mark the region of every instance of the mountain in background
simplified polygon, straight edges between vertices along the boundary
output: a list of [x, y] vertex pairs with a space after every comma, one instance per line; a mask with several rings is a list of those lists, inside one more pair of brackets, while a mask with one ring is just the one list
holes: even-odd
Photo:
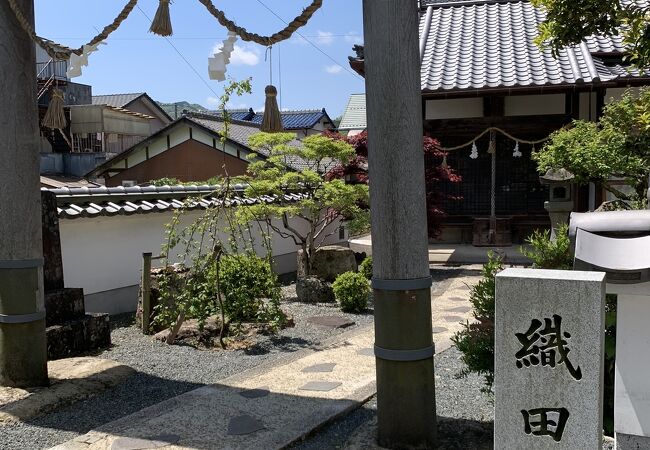
[[177, 118], [176, 117], [176, 111], [179, 118], [181, 116], [183, 109], [192, 112], [208, 112], [208, 109], [201, 105], [197, 104], [192, 104], [186, 101], [181, 101], [179, 102], [171, 103], [167, 103], [157, 102], [160, 107], [173, 119]]

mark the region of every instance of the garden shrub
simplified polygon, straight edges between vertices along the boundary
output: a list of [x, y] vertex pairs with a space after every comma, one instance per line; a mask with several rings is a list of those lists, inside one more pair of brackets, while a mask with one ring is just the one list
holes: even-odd
[[[280, 286], [268, 260], [253, 254], [224, 255], [219, 262], [219, 284], [227, 323], [256, 322], [263, 322], [275, 329], [280, 328], [287, 319], [279, 306], [281, 295]], [[180, 278], [175, 273], [171, 272], [161, 280], [161, 296], [163, 300], [156, 308], [156, 323], [164, 328], [169, 327], [175, 322], [179, 313], [184, 310], [185, 319], [198, 319], [200, 326], [211, 316], [220, 312], [217, 294], [217, 263], [213, 257], [205, 255], [201, 260], [197, 260], [193, 269]]]
[[333, 289], [335, 297], [343, 312], [359, 313], [363, 312], [367, 307], [370, 288], [367, 278], [363, 274], [352, 272], [347, 272], [338, 276], [333, 284]]
[[367, 280], [371, 280], [373, 275], [373, 263], [372, 256], [367, 256], [362, 262], [359, 267], [359, 273], [363, 275]]
[[573, 267], [573, 256], [571, 251], [570, 240], [568, 234], [568, 225], [565, 224], [558, 228], [555, 241], [551, 240], [549, 230], [540, 231], [536, 229], [531, 236], [525, 241], [531, 245], [530, 249], [524, 247], [520, 248], [520, 252], [532, 260], [535, 268], [542, 269], [571, 270]]
[[[276, 325], [281, 326], [283, 316], [279, 307], [281, 292], [277, 276], [272, 270], [269, 260], [252, 254], [236, 254], [223, 256], [220, 261], [219, 270], [221, 291], [224, 301], [224, 312], [231, 321], [238, 322], [269, 322]], [[216, 269], [215, 274], [209, 277], [214, 279], [216, 287]]]
[[462, 355], [461, 359], [468, 366], [460, 375], [465, 376], [473, 372], [483, 376], [486, 384], [484, 391], [491, 391], [494, 378], [494, 329], [495, 307], [495, 275], [503, 269], [503, 258], [490, 251], [488, 255], [488, 261], [482, 268], [482, 279], [470, 290], [470, 301], [474, 308], [474, 316], [477, 322], [464, 324], [462, 330], [453, 335], [452, 340]]

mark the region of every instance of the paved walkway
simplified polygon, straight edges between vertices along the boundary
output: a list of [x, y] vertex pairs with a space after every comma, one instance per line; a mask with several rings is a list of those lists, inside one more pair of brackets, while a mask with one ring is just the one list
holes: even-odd
[[[374, 332], [371, 326], [341, 336], [321, 349], [299, 351], [288, 358], [224, 380], [217, 384], [203, 387], [158, 404], [108, 424], [55, 448], [59, 450], [128, 450], [154, 448], [177, 449], [249, 449], [278, 449], [303, 438], [315, 429], [360, 405], [375, 393], [375, 362], [373, 354]], [[478, 276], [460, 276], [444, 282], [439, 290], [432, 293], [434, 337], [437, 352], [442, 352], [452, 345], [450, 338], [461, 326], [461, 322], [472, 320], [468, 285], [478, 282]]]

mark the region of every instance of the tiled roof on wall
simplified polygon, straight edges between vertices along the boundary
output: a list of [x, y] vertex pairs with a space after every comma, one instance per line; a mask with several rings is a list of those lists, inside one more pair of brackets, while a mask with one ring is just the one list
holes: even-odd
[[[165, 186], [123, 187], [105, 188], [107, 187], [45, 189], [41, 190], [53, 192], [57, 198], [57, 209], [59, 218], [66, 219], [74, 219], [88, 217], [142, 214], [165, 212], [177, 209], [184, 208], [191, 210], [197, 210], [223, 205], [223, 200], [215, 197], [218, 186], [205, 186]], [[233, 195], [226, 202], [226, 206], [234, 206], [256, 204], [262, 202], [272, 203], [278, 200], [276, 196], [263, 196], [255, 198], [248, 198], [244, 196], [245, 185], [235, 185], [233, 189]], [[289, 193], [284, 195], [285, 201], [296, 201], [302, 199], [302, 194]]]

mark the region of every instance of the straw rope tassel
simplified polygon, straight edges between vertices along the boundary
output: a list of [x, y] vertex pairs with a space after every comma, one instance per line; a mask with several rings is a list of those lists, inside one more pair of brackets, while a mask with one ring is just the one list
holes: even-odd
[[63, 106], [64, 100], [63, 92], [56, 88], [52, 88], [50, 95], [50, 102], [46, 113], [41, 124], [44, 126], [53, 129], [63, 129], [67, 127], [67, 122]]
[[160, 0], [159, 5], [149, 31], [155, 34], [162, 36], [171, 36], [173, 33], [170, 15], [170, 6], [171, 0]]
[[270, 85], [265, 88], [266, 99], [265, 102], [265, 108], [261, 127], [261, 131], [270, 133], [277, 132], [281, 132], [284, 130], [278, 105], [277, 98], [277, 90], [275, 86]]

